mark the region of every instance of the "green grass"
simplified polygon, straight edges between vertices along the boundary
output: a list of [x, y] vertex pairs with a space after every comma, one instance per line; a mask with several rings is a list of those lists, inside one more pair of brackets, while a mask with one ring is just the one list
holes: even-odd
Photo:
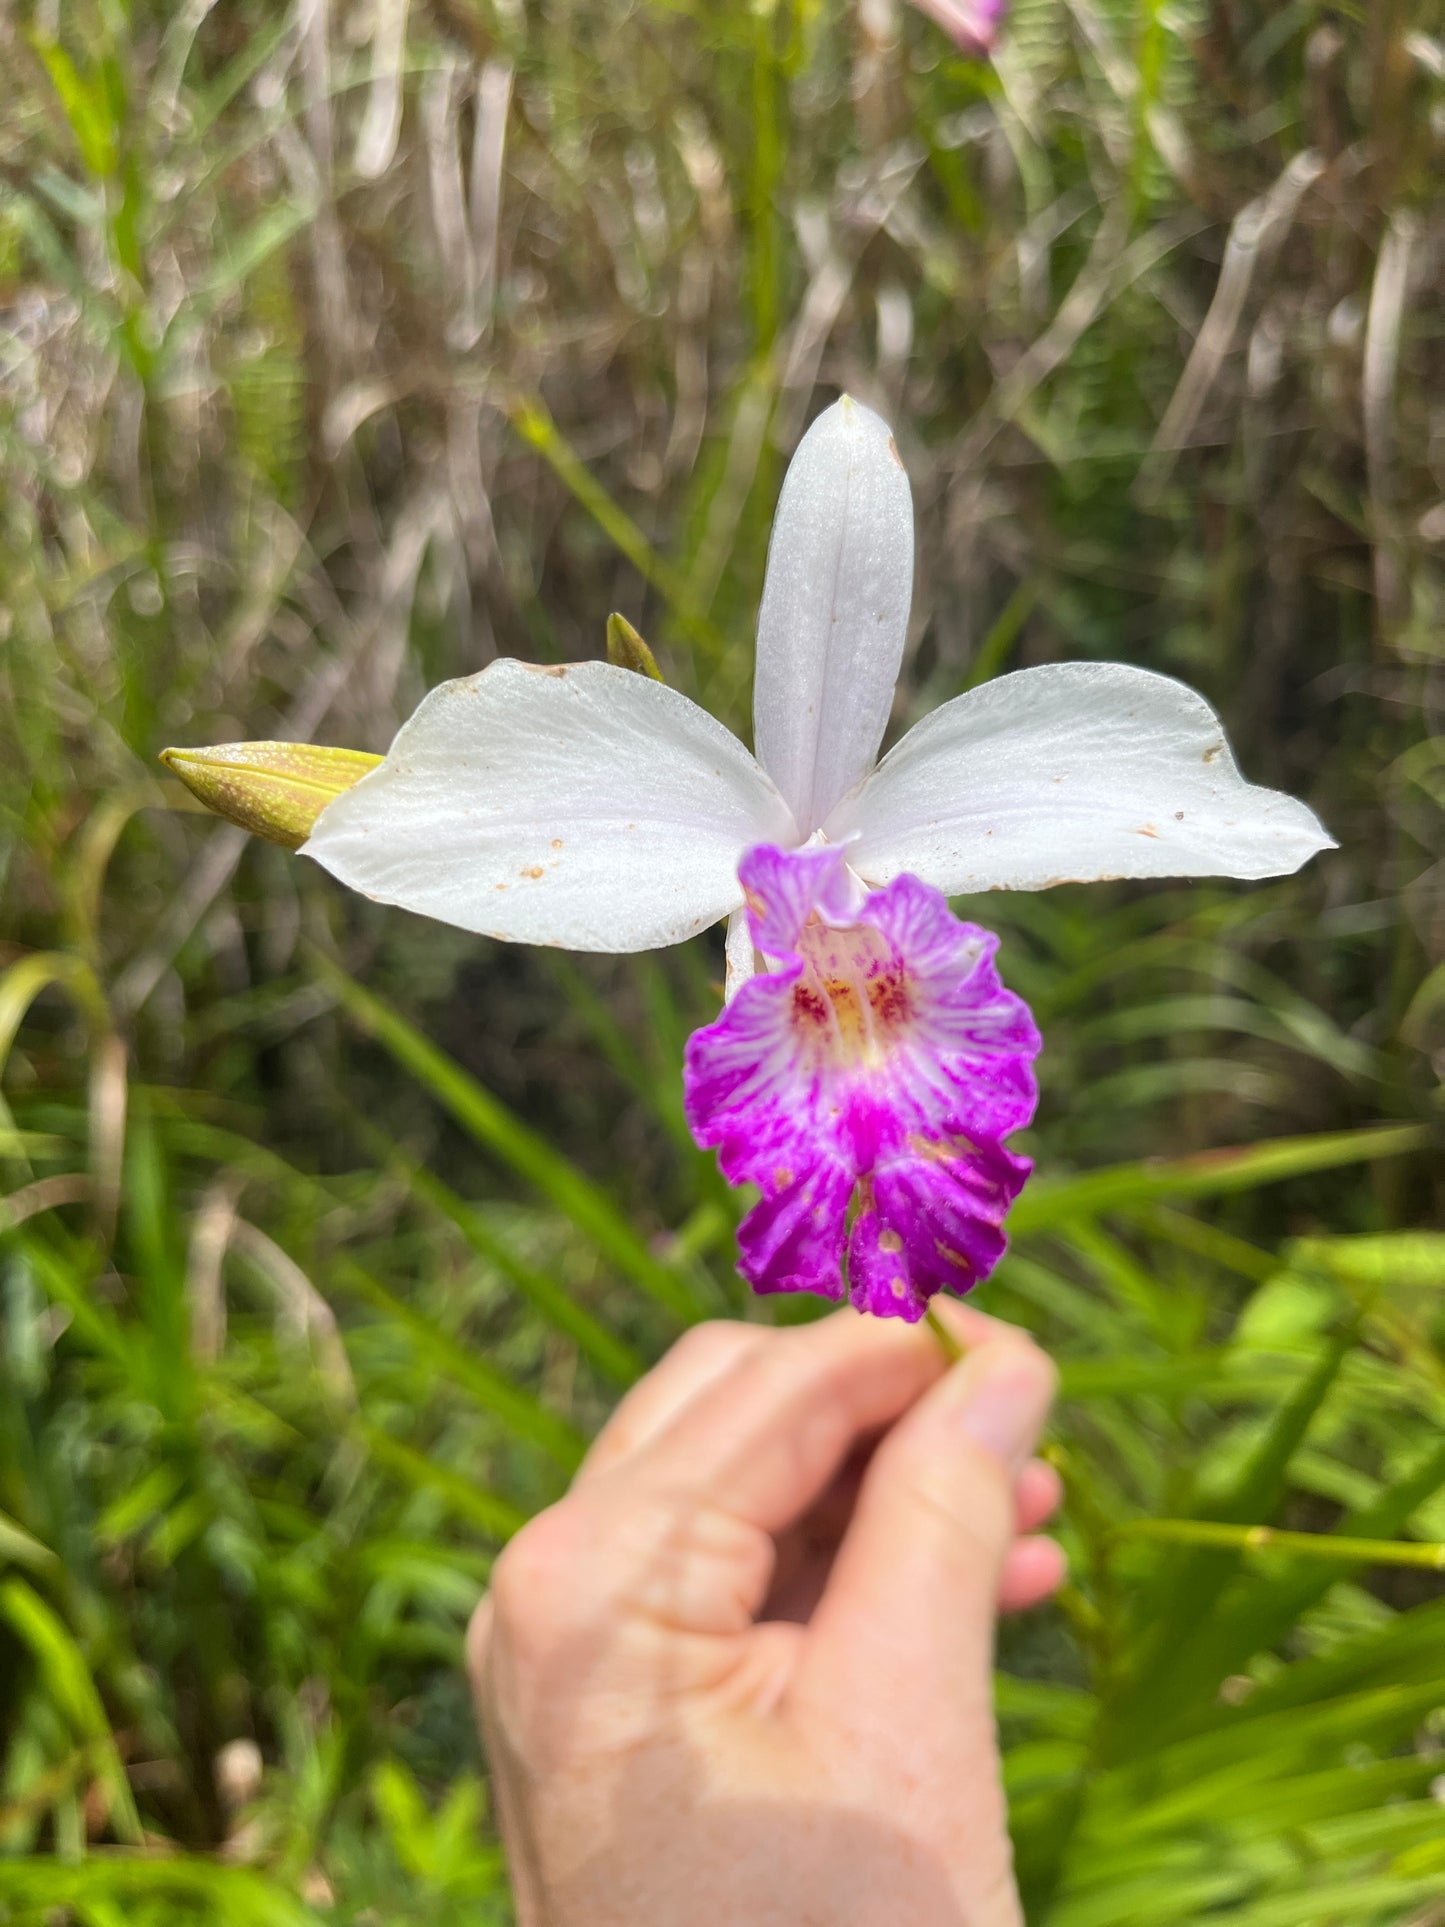
[[[1190, 679], [1219, 706], [1250, 776], [1308, 795], [1342, 846], [1297, 878], [1263, 886], [1070, 889], [972, 904], [1046, 1033], [1035, 1177], [987, 1305], [1037, 1331], [1063, 1367], [1052, 1450], [1066, 1482], [1071, 1584], [1058, 1606], [1006, 1631], [999, 1693], [1020, 1869], [1035, 1927], [1421, 1927], [1445, 1917], [1445, 1449], [1445, 1237], [1440, 1226], [1441, 402], [1439, 9], [1020, 1], [996, 66], [972, 64], [912, 13], [867, 45], [851, 7], [412, 0], [401, 67], [376, 66], [362, 10], [312, 8], [69, 0], [0, 22], [0, 1089], [0, 1922], [470, 1924], [509, 1917], [460, 1663], [464, 1622], [506, 1534], [557, 1493], [616, 1394], [696, 1316], [770, 1316], [731, 1271], [736, 1202], [680, 1126], [681, 1043], [715, 1008], [719, 943], [613, 962], [500, 949], [341, 896], [320, 872], [197, 814], [154, 760], [166, 743], [294, 736], [381, 750], [424, 687], [502, 654], [600, 656], [614, 608], [649, 640], [666, 677], [744, 728], [766, 533], [787, 453], [818, 402], [847, 386], [894, 419], [919, 506], [919, 591], [896, 725], [987, 676], [1056, 657], [1123, 658]], [[264, 1772], [238, 1791], [222, 1749], [256, 1741]]]

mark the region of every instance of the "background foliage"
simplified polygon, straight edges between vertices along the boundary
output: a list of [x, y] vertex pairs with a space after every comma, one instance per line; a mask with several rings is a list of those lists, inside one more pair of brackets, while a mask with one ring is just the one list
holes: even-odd
[[752, 623], [781, 468], [812, 411], [845, 386], [895, 420], [918, 502], [918, 593], [897, 722], [1007, 667], [1060, 657], [1117, 656], [1188, 678], [1220, 707], [1250, 775], [1309, 796], [1342, 846], [1297, 878], [1261, 887], [1105, 887], [978, 903], [1048, 1038], [1034, 1181], [988, 1305], [1035, 1328], [1064, 1364], [1056, 1439], [1075, 1577], [1061, 1605], [1007, 1632], [999, 1694], [1029, 1917], [1056, 1927], [1445, 1922], [1445, 1250], [1430, 1142], [1445, 1033], [1440, 877], [1445, 37], [1426, 0], [1021, 0], [992, 66], [887, 0], [771, 0], [724, 10], [693, 0], [39, 0], [0, 19], [0, 798], [4, 812], [0, 1035], [0, 1920], [15, 1923], [476, 1923], [508, 1916], [459, 1664], [461, 1632], [497, 1543], [559, 1489], [611, 1398], [695, 1316], [751, 1315], [729, 1264], [736, 1205], [681, 1128], [680, 1040], [715, 1008], [718, 943], [615, 964], [484, 945], [341, 896], [320, 873], [188, 809], [154, 762], [164, 744], [276, 735], [380, 748], [425, 687], [503, 654], [595, 656], [614, 607], [652, 639], [669, 678], [745, 727]]

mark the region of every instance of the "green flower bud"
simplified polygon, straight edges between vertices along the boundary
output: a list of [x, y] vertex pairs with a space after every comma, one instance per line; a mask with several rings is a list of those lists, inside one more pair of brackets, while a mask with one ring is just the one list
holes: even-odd
[[267, 840], [293, 850], [305, 843], [326, 805], [384, 760], [378, 755], [348, 749], [261, 740], [200, 748], [165, 749], [159, 760], [210, 810]]
[[665, 680], [648, 645], [632, 624], [622, 615], [615, 613], [608, 617], [607, 630], [607, 656], [610, 663], [630, 669], [661, 682]]

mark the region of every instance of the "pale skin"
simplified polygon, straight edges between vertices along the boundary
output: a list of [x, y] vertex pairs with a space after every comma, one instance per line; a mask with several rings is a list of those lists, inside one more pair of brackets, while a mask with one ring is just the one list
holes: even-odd
[[845, 1313], [786, 1332], [720, 1323], [695, 1329], [620, 1404], [565, 1498], [528, 1524], [503, 1553], [470, 1632], [469, 1656], [522, 1927], [897, 1927], [1021, 1927], [991, 1704], [996, 1614], [1037, 1605], [1063, 1580], [1062, 1552], [1037, 1530], [1058, 1504], [1057, 1476], [1033, 1455], [1054, 1391], [1053, 1367], [1025, 1334], [953, 1303], [942, 1314], [966, 1355], [950, 1368], [934, 1333]]

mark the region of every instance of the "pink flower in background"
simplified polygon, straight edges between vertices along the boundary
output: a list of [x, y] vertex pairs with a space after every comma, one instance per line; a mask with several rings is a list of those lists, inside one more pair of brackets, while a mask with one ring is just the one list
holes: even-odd
[[913, 578], [912, 500], [904, 467], [885, 422], [846, 396], [814, 422], [789, 465], [774, 525], [758, 622], [753, 754], [705, 710], [664, 684], [603, 661], [540, 667], [505, 660], [430, 692], [381, 764], [324, 808], [303, 851], [363, 893], [496, 938], [597, 951], [634, 951], [680, 942], [727, 915], [728, 1009], [690, 1041], [686, 1071], [687, 1112], [700, 1143], [718, 1147], [725, 1175], [764, 1193], [741, 1227], [741, 1270], [759, 1290], [844, 1291], [869, 1311], [915, 1319], [938, 1288], [966, 1289], [987, 1275], [1003, 1249], [1001, 1222], [1029, 1169], [1002, 1141], [1032, 1116], [1037, 1035], [1024, 1005], [998, 983], [991, 935], [950, 915], [944, 896], [1101, 878], [1286, 875], [1331, 841], [1305, 805], [1242, 780], [1212, 709], [1185, 685], [1129, 665], [1049, 664], [998, 678], [940, 706], [877, 762], [904, 646]]
[[931, 19], [966, 51], [987, 53], [994, 44], [1007, 11], [1007, 0], [910, 0], [918, 11]]

